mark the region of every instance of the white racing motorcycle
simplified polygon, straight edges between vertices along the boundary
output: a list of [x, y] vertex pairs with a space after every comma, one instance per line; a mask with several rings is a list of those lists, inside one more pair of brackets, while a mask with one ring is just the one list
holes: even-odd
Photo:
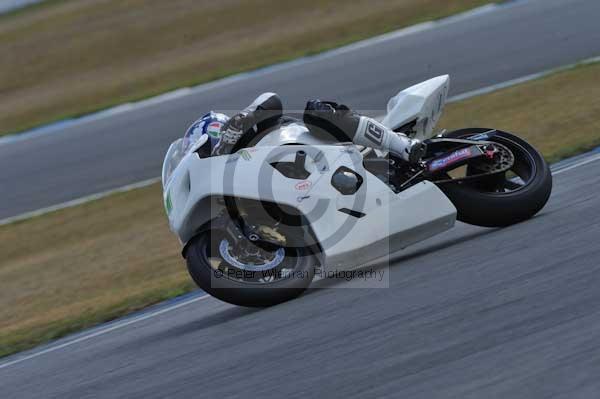
[[180, 239], [190, 275], [203, 290], [224, 301], [243, 306], [270, 306], [298, 296], [310, 285], [316, 271], [353, 270], [453, 227], [456, 219], [471, 224], [489, 227], [507, 226], [531, 218], [545, 205], [551, 193], [552, 179], [548, 165], [533, 147], [513, 134], [495, 129], [471, 128], [438, 134], [432, 133], [444, 107], [449, 85], [449, 76], [440, 76], [404, 90], [389, 100], [383, 124], [394, 130], [427, 142], [428, 153], [418, 165], [409, 164], [389, 154], [311, 134], [300, 120], [284, 116], [276, 126], [257, 135], [245, 147], [230, 155], [207, 157], [199, 151], [181, 152], [181, 139], [171, 145], [164, 161], [162, 178], [165, 206], [171, 229]]

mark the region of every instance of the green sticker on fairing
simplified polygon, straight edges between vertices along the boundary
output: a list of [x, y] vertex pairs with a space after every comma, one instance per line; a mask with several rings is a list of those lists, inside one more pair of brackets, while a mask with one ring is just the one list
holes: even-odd
[[239, 154], [244, 160], [248, 161], [252, 159], [252, 155], [246, 150], [241, 150], [240, 152], [239, 150]]
[[170, 214], [172, 210], [173, 207], [171, 197], [170, 190], [167, 194], [167, 196], [165, 202], [165, 208], [167, 212], [167, 214]]

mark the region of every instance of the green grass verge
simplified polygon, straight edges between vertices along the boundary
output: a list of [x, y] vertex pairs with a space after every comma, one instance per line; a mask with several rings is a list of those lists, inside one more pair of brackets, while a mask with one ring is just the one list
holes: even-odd
[[449, 105], [439, 125], [451, 129], [470, 126], [491, 127], [518, 133], [535, 145], [544, 155], [550, 163], [588, 150], [600, 145], [600, 86], [597, 78], [600, 73], [600, 63], [575, 66], [577, 67], [540, 79]]
[[[162, 204], [161, 187], [156, 185], [116, 195], [71, 208], [0, 227], [0, 301], [3, 305], [0, 309], [0, 356], [13, 353], [126, 314], [193, 289], [193, 284], [187, 275], [176, 238], [169, 232]], [[600, 145], [600, 87], [596, 84], [600, 66], [596, 64], [577, 68], [496, 92], [449, 105], [439, 126], [450, 128], [473, 126], [495, 127], [515, 132], [535, 145], [551, 161]]]

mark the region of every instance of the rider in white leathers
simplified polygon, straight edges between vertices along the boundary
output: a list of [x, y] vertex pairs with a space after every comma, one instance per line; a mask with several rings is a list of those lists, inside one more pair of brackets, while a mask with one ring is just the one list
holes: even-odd
[[[355, 144], [382, 150], [388, 151], [410, 163], [415, 163], [420, 161], [426, 150], [425, 144], [418, 140], [412, 139], [401, 133], [394, 132], [374, 119], [357, 114], [344, 105], [318, 100], [311, 100], [307, 104], [303, 114], [303, 122], [311, 132], [319, 130], [325, 131], [341, 142], [351, 141]], [[221, 155], [230, 153], [239, 148], [241, 144], [247, 144], [253, 136], [269, 127], [277, 124], [282, 115], [282, 104], [278, 95], [274, 93], [264, 93], [255, 99], [253, 103], [241, 112], [235, 115], [222, 125], [219, 141], [212, 150], [212, 155]]]

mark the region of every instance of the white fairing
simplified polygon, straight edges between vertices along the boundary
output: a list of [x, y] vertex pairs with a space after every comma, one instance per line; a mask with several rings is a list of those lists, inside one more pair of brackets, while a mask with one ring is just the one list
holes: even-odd
[[450, 80], [449, 75], [444, 75], [426, 81], [406, 89], [400, 92], [395, 96], [390, 99], [387, 105], [387, 114], [381, 122], [386, 126], [392, 129], [396, 129], [414, 121], [417, 125], [413, 128], [416, 132], [412, 137], [423, 140], [433, 137], [433, 130], [441, 115], [446, 101], [449, 88]]
[[278, 146], [294, 144], [301, 144], [314, 146], [328, 144], [333, 144], [334, 142], [332, 137], [318, 137], [310, 133], [308, 129], [305, 126], [298, 123], [292, 123], [280, 127], [277, 131], [272, 134], [268, 134], [257, 143], [257, 146]]
[[[306, 216], [315, 237], [322, 247], [321, 262], [325, 269], [348, 269], [358, 267], [443, 231], [455, 225], [456, 208], [433, 183], [423, 182], [397, 194], [381, 181], [363, 168], [361, 153], [353, 146], [330, 145], [308, 146], [302, 145], [266, 146], [262, 145], [242, 150], [236, 154], [201, 159], [195, 152], [185, 155], [166, 183], [164, 195], [170, 226], [184, 244], [191, 239], [199, 227], [218, 215], [223, 208], [221, 199], [224, 195], [250, 199], [265, 200], [293, 207]], [[342, 166], [352, 169], [364, 179], [362, 186], [354, 195], [342, 195], [331, 184], [333, 174]], [[272, 167], [270, 163], [293, 161], [298, 150], [304, 150], [307, 154], [306, 169], [312, 174], [305, 180], [287, 178]], [[340, 211], [345, 208], [365, 215], [359, 219]]]
[[163, 163], [162, 172], [162, 179], [163, 188], [165, 188], [167, 182], [169, 181], [172, 174], [176, 168], [180, 163], [184, 155], [182, 148], [183, 139], [181, 138], [172, 143], [169, 148], [166, 155]]

